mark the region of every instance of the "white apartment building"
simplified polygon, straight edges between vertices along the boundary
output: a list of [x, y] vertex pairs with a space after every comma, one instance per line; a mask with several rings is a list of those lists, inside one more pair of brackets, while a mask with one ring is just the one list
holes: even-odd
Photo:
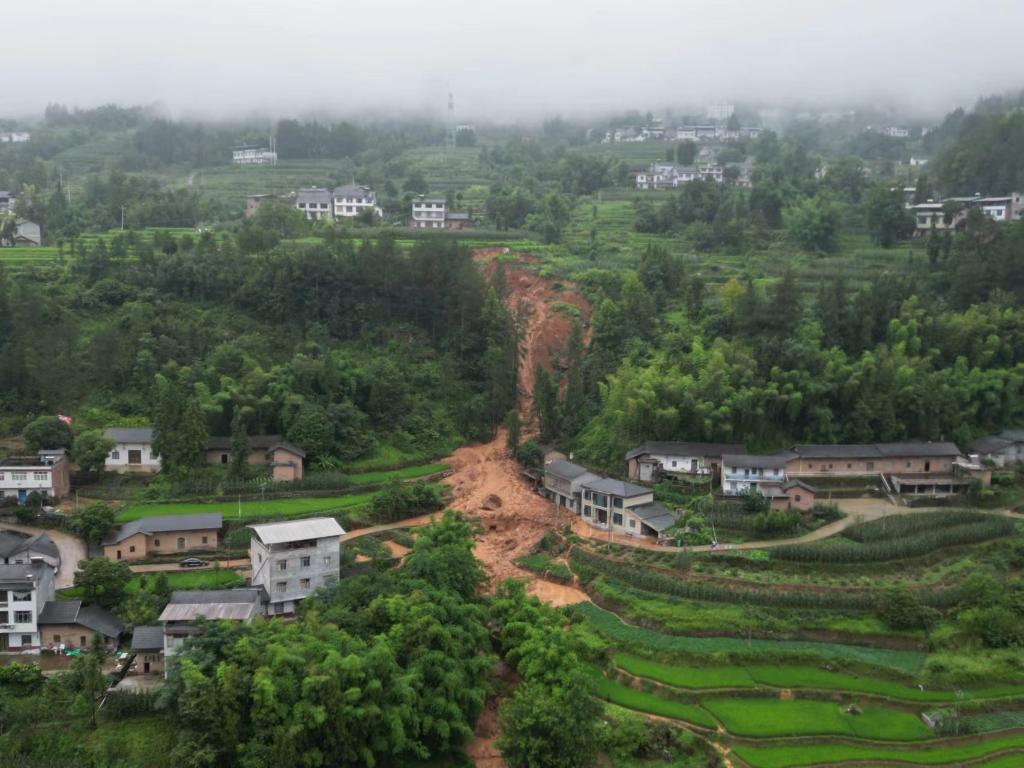
[[252, 572], [251, 585], [263, 588], [269, 597], [268, 615], [294, 614], [298, 602], [319, 588], [340, 578], [340, 538], [345, 532], [335, 519], [327, 517], [276, 523], [250, 525], [253, 534], [250, 543], [250, 556]]
[[38, 653], [42, 643], [38, 622], [39, 618], [47, 601], [53, 600], [55, 596], [53, 568], [43, 562], [27, 564], [0, 565], [0, 652]]
[[40, 451], [37, 456], [15, 456], [0, 460], [0, 498], [9, 497], [17, 498], [19, 503], [25, 503], [29, 494], [36, 492], [50, 499], [60, 499], [70, 492], [70, 464], [63, 449], [58, 451]]
[[246, 145], [237, 147], [232, 150], [232, 163], [238, 165], [275, 165], [277, 161], [277, 152], [267, 147], [261, 147], [257, 145]]
[[786, 465], [789, 460], [795, 458], [797, 454], [786, 451], [773, 454], [760, 455], [748, 454], [726, 454], [722, 456], [721, 488], [724, 495], [741, 495], [751, 491], [762, 492], [761, 485], [778, 486], [787, 480]]
[[333, 214], [335, 218], [349, 218], [357, 216], [367, 210], [377, 210], [377, 204], [376, 196], [373, 189], [364, 185], [353, 184], [336, 187], [333, 192]]
[[333, 195], [330, 190], [323, 188], [306, 188], [298, 191], [295, 201], [295, 207], [305, 215], [308, 220], [318, 220], [331, 217], [333, 204]]
[[161, 460], [153, 448], [153, 429], [148, 427], [132, 427], [128, 428], [106, 428], [103, 436], [115, 442], [105, 461], [105, 470], [119, 473], [132, 472], [155, 473], [161, 470]]
[[413, 200], [412, 205], [410, 226], [414, 228], [427, 229], [441, 229], [445, 227], [446, 200], [442, 198], [428, 198], [421, 196]]

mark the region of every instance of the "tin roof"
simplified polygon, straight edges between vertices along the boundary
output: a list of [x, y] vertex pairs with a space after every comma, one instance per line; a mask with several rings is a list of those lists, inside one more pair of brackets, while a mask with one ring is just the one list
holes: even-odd
[[247, 526], [267, 545], [289, 542], [330, 537], [341, 537], [345, 532], [334, 517], [320, 517], [278, 523], [256, 524]]

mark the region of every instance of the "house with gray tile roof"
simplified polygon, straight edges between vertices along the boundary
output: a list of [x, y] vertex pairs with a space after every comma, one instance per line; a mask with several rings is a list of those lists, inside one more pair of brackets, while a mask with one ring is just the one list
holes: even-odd
[[112, 560], [139, 560], [154, 555], [183, 554], [188, 552], [213, 550], [217, 548], [223, 521], [220, 512], [184, 515], [154, 516], [127, 522], [116, 527], [103, 543], [104, 556]]
[[103, 467], [108, 471], [123, 473], [128, 472], [155, 473], [161, 471], [161, 457], [153, 450], [154, 430], [150, 427], [111, 427], [104, 430], [104, 437], [114, 442]]
[[628, 452], [625, 456], [628, 479], [644, 482], [654, 482], [662, 475], [671, 477], [686, 476], [712, 480], [719, 475], [723, 454], [742, 454], [747, 449], [741, 444], [723, 443], [657, 441], [649, 441]]
[[115, 648], [123, 628], [122, 622], [108, 610], [96, 605], [85, 605], [79, 600], [53, 600], [46, 603], [38, 619], [43, 647], [49, 648], [80, 649], [90, 649], [95, 641], [97, 635], [108, 649]]

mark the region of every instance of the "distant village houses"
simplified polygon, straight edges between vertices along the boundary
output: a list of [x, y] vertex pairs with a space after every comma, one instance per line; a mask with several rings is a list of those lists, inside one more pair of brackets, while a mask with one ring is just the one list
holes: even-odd
[[180, 554], [193, 551], [209, 551], [217, 548], [223, 522], [220, 512], [188, 515], [150, 516], [118, 525], [103, 543], [103, 555], [111, 561], [144, 559], [154, 555]]
[[449, 211], [445, 198], [432, 198], [421, 195], [413, 200], [411, 206], [411, 215], [409, 226], [415, 229], [445, 229], [456, 230], [471, 229], [475, 227], [476, 222], [469, 213]]
[[921, 203], [908, 202], [905, 207], [915, 217], [915, 236], [925, 236], [932, 232], [957, 231], [964, 227], [970, 210], [977, 209], [990, 220], [1001, 223], [1024, 220], [1024, 193], [1012, 192], [1005, 195], [984, 196], [980, 195], [951, 197], [936, 201], [931, 199]]
[[[376, 193], [371, 187], [353, 183], [332, 189], [322, 188], [306, 188], [299, 190], [294, 199], [294, 207], [305, 215], [307, 220], [336, 219], [353, 218], [368, 211], [373, 211], [378, 217], [383, 213], [377, 205]], [[253, 207], [257, 208], [261, 201], [253, 201]]]
[[25, 143], [31, 140], [31, 133], [27, 131], [9, 131], [5, 132], [0, 132], [0, 144], [15, 143]]
[[276, 165], [278, 157], [275, 150], [268, 147], [256, 145], [242, 145], [232, 149], [232, 163], [235, 165]]
[[677, 188], [695, 180], [710, 181], [721, 183], [724, 179], [724, 169], [719, 165], [691, 166], [680, 166], [668, 163], [653, 163], [649, 169], [636, 173], [636, 188], [640, 190], [660, 190]]

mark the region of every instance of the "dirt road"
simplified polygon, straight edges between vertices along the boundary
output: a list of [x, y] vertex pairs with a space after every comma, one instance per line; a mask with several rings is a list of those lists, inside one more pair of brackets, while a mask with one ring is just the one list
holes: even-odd
[[32, 535], [45, 534], [54, 542], [58, 549], [60, 556], [60, 565], [55, 580], [55, 588], [60, 589], [73, 586], [74, 575], [79, 561], [87, 559], [87, 551], [84, 542], [69, 534], [58, 530], [3, 523], [0, 528]]
[[251, 567], [249, 558], [211, 560], [207, 566], [188, 568], [182, 568], [178, 562], [131, 565], [130, 568], [133, 573], [186, 572], [204, 571], [211, 570], [216, 566], [222, 569], [235, 570], [247, 570]]

